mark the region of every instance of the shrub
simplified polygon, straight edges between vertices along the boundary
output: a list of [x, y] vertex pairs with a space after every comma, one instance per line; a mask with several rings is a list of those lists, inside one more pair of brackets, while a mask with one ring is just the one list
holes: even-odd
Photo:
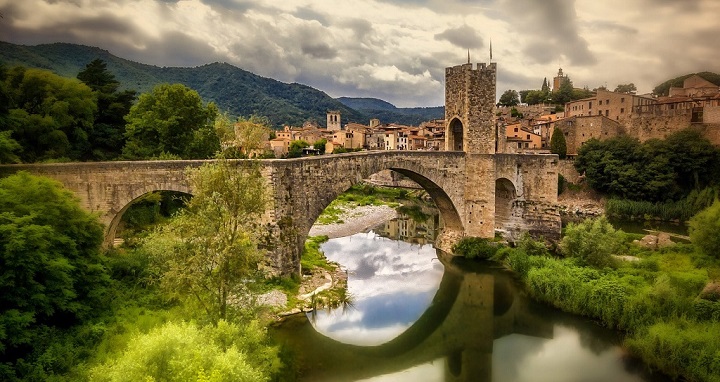
[[692, 242], [700, 251], [709, 256], [720, 259], [720, 201], [716, 201], [713, 205], [694, 216], [689, 222], [689, 234]]
[[611, 267], [615, 265], [612, 255], [619, 253], [623, 247], [624, 240], [624, 233], [620, 230], [615, 230], [605, 217], [601, 217], [596, 219], [589, 219], [577, 224], [571, 223], [565, 228], [565, 235], [560, 244], [560, 249], [565, 256], [578, 258], [584, 263], [598, 268]]
[[453, 246], [453, 252], [458, 255], [463, 256], [469, 259], [473, 259], [477, 258], [484, 259], [489, 259], [495, 255], [498, 249], [498, 245], [491, 243], [488, 239], [476, 237], [465, 237], [459, 241], [456, 245]]

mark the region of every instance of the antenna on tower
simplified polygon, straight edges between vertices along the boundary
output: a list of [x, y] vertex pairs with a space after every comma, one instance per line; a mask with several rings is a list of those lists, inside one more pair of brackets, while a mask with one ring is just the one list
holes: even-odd
[[470, 58], [470, 53], [468, 48], [467, 55], [468, 59], [467, 63], [469, 64], [471, 63]]
[[492, 61], [492, 41], [490, 38], [490, 61]]

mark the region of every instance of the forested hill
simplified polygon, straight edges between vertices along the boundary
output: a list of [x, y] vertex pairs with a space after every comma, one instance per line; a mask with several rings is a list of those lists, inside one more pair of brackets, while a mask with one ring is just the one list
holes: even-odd
[[391, 103], [375, 98], [361, 98], [341, 97], [337, 99], [346, 106], [365, 114], [379, 119], [384, 123], [397, 123], [409, 125], [417, 125], [425, 121], [444, 118], [444, 107], [441, 106], [435, 107], [397, 108]]
[[696, 74], [706, 80], [716, 85], [720, 86], [720, 74], [712, 72], [700, 72], [696, 73], [691, 73], [668, 80], [655, 87], [653, 90], [653, 93], [659, 96], [668, 96], [670, 87], [682, 87], [684, 80]]
[[269, 117], [275, 127], [287, 124], [298, 126], [310, 119], [314, 119], [324, 126], [327, 110], [341, 110], [343, 121], [365, 123], [372, 117], [347, 107], [323, 92], [308, 86], [295, 83], [289, 84], [263, 77], [225, 63], [215, 63], [191, 68], [169, 67], [160, 67], [133, 62], [113, 55], [107, 51], [99, 48], [65, 43], [58, 43], [30, 46], [17, 45], [0, 41], [0, 63], [9, 66], [19, 65], [50, 70], [65, 77], [75, 77], [92, 60], [99, 58], [106, 62], [108, 70], [112, 72], [123, 88], [146, 92], [159, 83], [180, 83], [198, 91], [205, 101], [214, 101], [221, 110], [240, 116], [248, 116], [252, 114]]

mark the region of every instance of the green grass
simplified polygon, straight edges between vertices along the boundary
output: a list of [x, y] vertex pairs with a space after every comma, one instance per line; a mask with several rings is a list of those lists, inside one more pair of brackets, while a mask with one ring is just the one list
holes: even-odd
[[530, 256], [524, 248], [502, 248], [495, 256], [516, 272], [534, 298], [566, 311], [600, 320], [606, 326], [627, 331], [626, 346], [650, 364], [674, 377], [681, 376], [691, 381], [720, 381], [720, 302], [699, 299], [699, 294], [717, 268], [717, 263], [710, 264], [689, 245], [681, 244], [656, 251], [631, 247], [631, 252], [642, 260], [634, 262], [621, 262], [617, 268], [600, 269], [583, 266], [574, 258], [559, 259], [548, 255]]
[[320, 249], [320, 245], [328, 240], [327, 236], [323, 235], [321, 236], [316, 236], [310, 237], [306, 240], [301, 260], [301, 268], [305, 271], [311, 271], [317, 268], [322, 268], [327, 270], [331, 270], [334, 268], [327, 260], [324, 254]]

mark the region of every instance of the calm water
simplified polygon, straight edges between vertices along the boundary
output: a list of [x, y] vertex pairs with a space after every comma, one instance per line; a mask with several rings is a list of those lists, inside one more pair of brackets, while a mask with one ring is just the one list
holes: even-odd
[[305, 381], [634, 381], [666, 381], [661, 376], [647, 374], [643, 365], [629, 358], [619, 346], [620, 336], [584, 319], [562, 313], [529, 300], [517, 286], [510, 274], [491, 265], [454, 259], [434, 249], [431, 245], [438, 219], [432, 216], [420, 223], [406, 217], [385, 224], [370, 232], [331, 240], [322, 246], [328, 258], [341, 264], [349, 274], [348, 288], [353, 298], [353, 306], [331, 311], [320, 311], [291, 319], [275, 330], [274, 335], [289, 348], [299, 367], [298, 380]]

